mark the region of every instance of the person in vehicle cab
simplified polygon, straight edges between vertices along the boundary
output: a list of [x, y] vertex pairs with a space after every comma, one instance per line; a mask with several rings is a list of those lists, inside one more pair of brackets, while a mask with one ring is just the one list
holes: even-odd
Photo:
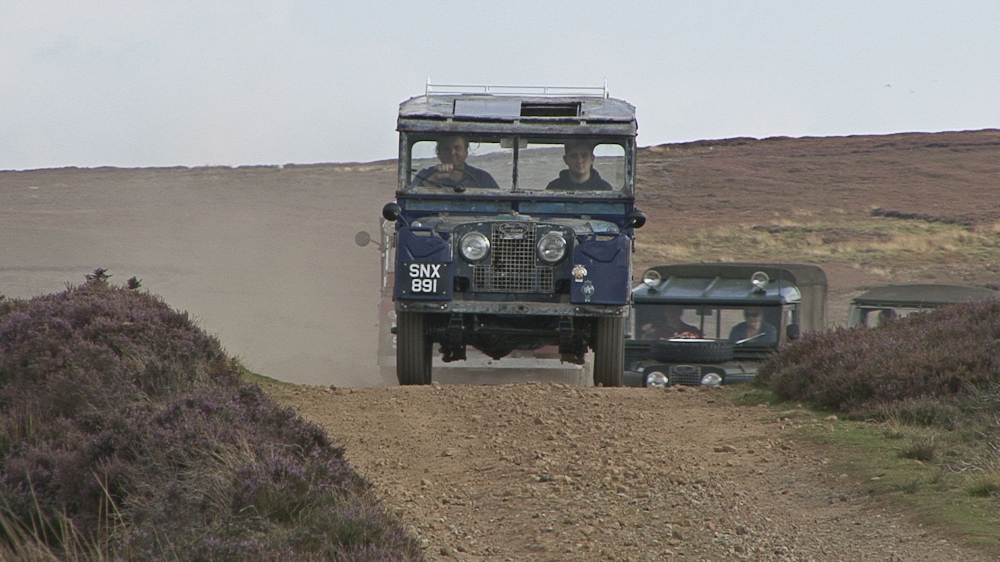
[[441, 163], [435, 166], [423, 169], [418, 172], [413, 181], [413, 185], [425, 185], [461, 188], [473, 187], [488, 188], [500, 188], [494, 178], [486, 171], [472, 166], [465, 163], [469, 153], [469, 141], [464, 137], [456, 135], [441, 138], [437, 142], [436, 153]]
[[567, 141], [564, 146], [564, 155], [563, 159], [568, 168], [559, 172], [559, 177], [548, 184], [546, 189], [559, 190], [586, 191], [611, 190], [612, 186], [608, 182], [601, 178], [598, 172], [593, 167], [595, 159], [593, 152], [593, 144], [587, 141]]
[[772, 325], [764, 321], [761, 309], [757, 308], [747, 308], [744, 312], [745, 321], [734, 326], [730, 332], [729, 340], [734, 343], [739, 343], [745, 341], [752, 341], [756, 343], [777, 343], [777, 329]]
[[892, 309], [883, 309], [878, 312], [877, 318], [877, 326], [882, 326], [893, 320], [897, 319], [898, 315], [896, 311]]
[[682, 321], [683, 307], [675, 305], [666, 305], [662, 307], [662, 319], [657, 322], [652, 322], [645, 324], [640, 328], [642, 339], [651, 339], [692, 338], [703, 338], [702, 331], [698, 328]]

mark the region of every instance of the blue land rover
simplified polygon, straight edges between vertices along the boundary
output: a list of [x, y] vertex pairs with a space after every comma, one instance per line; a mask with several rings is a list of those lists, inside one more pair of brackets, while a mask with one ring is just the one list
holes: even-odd
[[593, 350], [594, 385], [620, 386], [623, 380], [625, 323], [629, 313], [634, 229], [643, 225], [646, 217], [634, 207], [636, 121], [632, 105], [608, 96], [606, 88], [428, 86], [424, 94], [402, 102], [398, 111], [399, 165], [397, 197], [383, 208], [383, 216], [394, 224], [397, 375], [400, 384], [429, 384], [432, 380], [432, 357], [439, 352], [445, 362], [464, 360], [470, 346], [497, 360], [517, 350], [552, 349], [565, 362], [583, 364], [587, 350]]

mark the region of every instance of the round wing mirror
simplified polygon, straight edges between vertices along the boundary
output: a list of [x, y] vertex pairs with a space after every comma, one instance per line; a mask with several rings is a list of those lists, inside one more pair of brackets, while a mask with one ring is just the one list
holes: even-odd
[[646, 222], [647, 218], [644, 212], [637, 209], [633, 209], [629, 214], [627, 220], [625, 224], [625, 228], [641, 228]]
[[371, 236], [368, 232], [364, 231], [359, 231], [355, 237], [355, 242], [358, 246], [363, 247], [367, 245], [372, 242]]
[[401, 209], [399, 205], [395, 202], [391, 202], [386, 204], [383, 208], [382, 212], [382, 216], [387, 220], [395, 222], [400, 219], [401, 213]]

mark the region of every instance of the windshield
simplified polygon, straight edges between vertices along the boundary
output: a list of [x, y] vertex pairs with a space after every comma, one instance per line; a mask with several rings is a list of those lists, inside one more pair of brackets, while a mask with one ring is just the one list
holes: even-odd
[[884, 325], [892, 320], [899, 318], [903, 318], [915, 313], [928, 311], [928, 308], [904, 307], [875, 307], [853, 306], [849, 316], [848, 327], [854, 327], [861, 326], [869, 328], [873, 328]]
[[627, 182], [626, 140], [566, 138], [485, 137], [454, 135], [415, 139], [410, 145], [406, 179], [409, 190], [428, 189], [435, 192], [444, 189], [462, 192], [469, 190], [488, 190], [567, 195], [586, 194], [592, 196], [601, 192], [611, 194], [623, 192]]
[[667, 303], [636, 304], [634, 312], [633, 338], [641, 340], [702, 338], [727, 340], [740, 345], [752, 346], [761, 345], [777, 345], [781, 331], [791, 322], [792, 310], [776, 306], [697, 306]]

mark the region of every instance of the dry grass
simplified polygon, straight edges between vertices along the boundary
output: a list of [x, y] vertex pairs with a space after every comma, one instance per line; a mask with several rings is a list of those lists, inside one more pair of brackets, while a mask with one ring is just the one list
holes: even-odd
[[963, 225], [883, 218], [857, 221], [832, 222], [800, 220], [807, 214], [803, 212], [796, 220], [781, 219], [762, 224], [742, 224], [711, 227], [702, 231], [687, 232], [682, 238], [671, 235], [637, 237], [637, 262], [644, 263], [705, 261], [772, 261], [822, 263], [840, 263], [876, 273], [888, 273], [891, 269], [884, 264], [897, 264], [896, 268], [910, 264], [943, 264], [989, 262], [991, 257], [995, 262], [1000, 240], [1000, 227], [978, 228]]

